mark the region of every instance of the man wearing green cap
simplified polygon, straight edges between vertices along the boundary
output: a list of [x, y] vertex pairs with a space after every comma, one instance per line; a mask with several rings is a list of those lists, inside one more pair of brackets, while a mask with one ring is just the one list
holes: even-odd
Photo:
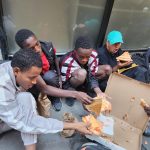
[[[99, 66], [100, 64], [99, 71], [101, 68], [101, 65], [109, 65], [112, 70], [112, 72], [119, 71], [117, 70], [122, 70], [120, 73], [137, 80], [140, 81], [145, 82], [145, 78], [144, 71], [131, 61], [121, 62], [122, 61], [117, 61], [116, 58], [117, 57], [123, 54], [123, 52], [121, 49], [121, 45], [123, 42], [123, 40], [121, 32], [117, 31], [113, 30], [115, 31], [112, 31], [108, 34], [106, 44], [102, 47], [97, 50], [98, 51], [99, 59]], [[107, 85], [107, 81], [110, 73], [111, 73], [109, 70], [109, 73], [105, 75], [105, 77], [101, 79], [100, 78], [99, 77], [99, 72], [98, 70], [97, 74], [97, 78], [99, 78], [100, 80], [99, 81], [100, 88], [104, 91]]]

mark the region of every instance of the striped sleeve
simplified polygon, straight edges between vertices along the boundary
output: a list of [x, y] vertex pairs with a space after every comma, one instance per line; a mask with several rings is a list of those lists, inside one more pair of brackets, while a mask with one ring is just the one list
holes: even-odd
[[62, 80], [63, 82], [67, 80], [71, 77], [71, 69], [73, 61], [74, 61], [72, 57], [70, 57], [66, 59], [62, 65], [61, 70], [61, 74]]
[[98, 54], [96, 50], [93, 50], [91, 56], [90, 56], [88, 64], [89, 64], [90, 69], [93, 75], [94, 74], [98, 71], [99, 58], [98, 60]]
[[66, 59], [64, 60], [62, 65], [61, 68], [61, 73], [62, 81], [64, 82], [68, 80], [71, 76], [72, 73], [77, 69], [81, 68], [77, 62], [75, 61], [73, 57], [66, 57], [68, 58], [64, 58]]

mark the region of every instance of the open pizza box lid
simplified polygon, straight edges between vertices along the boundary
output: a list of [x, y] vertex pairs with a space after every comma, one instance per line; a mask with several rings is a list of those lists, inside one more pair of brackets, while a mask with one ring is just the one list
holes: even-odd
[[[145, 100], [149, 105], [150, 103], [150, 85], [146, 84], [116, 73], [113, 73], [109, 78], [106, 90], [106, 94], [111, 97], [112, 110], [111, 115], [113, 116], [114, 120], [114, 129], [113, 142], [110, 142], [100, 137], [101, 138], [94, 136], [87, 137], [98, 142], [105, 145], [106, 146], [113, 150], [139, 150], [141, 149], [142, 139], [142, 135], [146, 127], [148, 121], [148, 117], [144, 110], [140, 104], [141, 100], [141, 98]], [[123, 118], [127, 115], [126, 119]]]

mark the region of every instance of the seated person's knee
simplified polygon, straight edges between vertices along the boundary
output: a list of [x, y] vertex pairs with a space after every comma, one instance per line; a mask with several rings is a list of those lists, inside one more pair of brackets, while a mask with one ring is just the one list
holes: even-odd
[[105, 65], [105, 71], [106, 75], [110, 75], [112, 72], [112, 67], [109, 65]]
[[46, 83], [46, 84], [57, 87], [59, 84], [58, 75], [56, 74], [57, 73], [51, 70], [47, 72], [43, 75], [42, 79], [43, 77], [43, 79]]
[[96, 74], [96, 76], [98, 79], [102, 79], [109, 76], [112, 72], [112, 69], [110, 65], [99, 65], [98, 70]]
[[84, 83], [84, 82], [86, 78], [87, 73], [85, 69], [78, 69], [78, 71], [76, 75], [76, 76], [78, 80], [79, 81], [83, 83]]
[[72, 74], [71, 81], [70, 79], [71, 84], [74, 84], [72, 85], [77, 86], [83, 84], [86, 78], [87, 73], [85, 69], [79, 69], [75, 70]]

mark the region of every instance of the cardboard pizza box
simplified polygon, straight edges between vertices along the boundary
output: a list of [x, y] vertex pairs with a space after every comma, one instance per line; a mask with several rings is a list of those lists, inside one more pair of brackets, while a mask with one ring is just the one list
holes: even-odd
[[113, 73], [110, 77], [108, 83], [108, 85], [106, 89], [106, 94], [108, 94], [111, 98], [112, 96], [111, 104], [112, 102], [112, 111], [111, 115], [115, 117], [114, 140], [113, 138], [114, 143], [115, 143], [123, 147], [128, 150], [140, 150], [141, 148], [142, 139], [142, 135], [146, 127], [148, 121], [148, 117], [141, 105], [140, 106], [141, 99], [144, 99], [149, 105], [150, 103], [150, 85], [140, 82], [123, 75], [115, 73]]
[[111, 115], [114, 119], [114, 129], [113, 142], [110, 142], [100, 137], [101, 138], [93, 137], [95, 136], [87, 137], [98, 142], [105, 145], [113, 150], [141, 150], [142, 139], [142, 135], [146, 127], [146, 125], [148, 121], [148, 117], [144, 110], [140, 104], [141, 98], [145, 100], [149, 105], [150, 103], [150, 85], [143, 83], [127, 77], [123, 75], [115, 73], [113, 73], [109, 78], [106, 90], [106, 94], [112, 98], [110, 101], [112, 105], [112, 110]]

